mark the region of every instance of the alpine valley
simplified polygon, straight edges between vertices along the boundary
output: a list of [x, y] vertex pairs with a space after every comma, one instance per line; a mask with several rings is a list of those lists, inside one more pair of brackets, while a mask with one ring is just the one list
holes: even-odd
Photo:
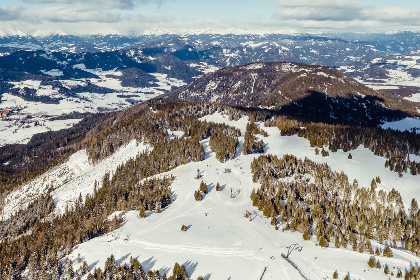
[[247, 34], [172, 34], [131, 36], [111, 35], [80, 36], [63, 34], [32, 36], [19, 32], [0, 32], [0, 197], [0, 279], [156, 279], [248, 279], [252, 280], [285, 279], [419, 279], [420, 275], [420, 120], [420, 34], [408, 32], [384, 34]]

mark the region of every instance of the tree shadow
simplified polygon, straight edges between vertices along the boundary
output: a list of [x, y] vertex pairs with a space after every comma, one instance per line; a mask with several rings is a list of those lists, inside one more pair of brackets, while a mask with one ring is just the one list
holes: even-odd
[[210, 193], [215, 187], [214, 183], [211, 183], [207, 185], [208, 193]]
[[164, 275], [165, 273], [167, 276], [170, 271], [172, 269], [169, 267], [164, 267], [160, 269], [159, 268], [159, 273], [160, 275]]
[[156, 262], [157, 261], [152, 258], [154, 257], [152, 257], [148, 259], [143, 262], [141, 262], [141, 264], [143, 268], [146, 272], [152, 269]]
[[99, 262], [99, 260], [96, 261], [91, 264], [89, 266], [88, 264], [89, 270], [90, 271], [96, 267], [96, 266]]
[[183, 264], [185, 268], [188, 273], [188, 275], [192, 275], [196, 269], [196, 268], [198, 264], [197, 262], [188, 261], [184, 263]]
[[385, 102], [383, 98], [376, 96], [362, 96], [349, 93], [349, 97], [330, 97], [324, 93], [312, 90], [307, 90], [309, 95], [301, 99], [281, 107], [278, 112], [282, 114], [287, 115], [307, 121], [322, 122], [333, 124], [358, 125], [365, 126], [377, 126], [383, 123], [384, 118], [385, 120], [401, 119], [410, 115], [400, 110], [392, 110], [377, 102]]
[[127, 254], [123, 256], [116, 261], [117, 266], [119, 266], [125, 262], [131, 254], [132, 253], [127, 253]]

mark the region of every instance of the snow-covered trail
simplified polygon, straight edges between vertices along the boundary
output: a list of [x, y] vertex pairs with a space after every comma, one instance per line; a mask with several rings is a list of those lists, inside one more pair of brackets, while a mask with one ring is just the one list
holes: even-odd
[[[125, 221], [119, 229], [109, 234], [78, 245], [69, 257], [75, 261], [79, 253], [91, 267], [103, 267], [107, 257], [113, 253], [119, 263], [129, 260], [130, 256], [137, 257], [145, 269], [159, 269], [161, 273], [168, 272], [175, 262], [185, 265], [192, 279], [210, 274], [210, 279], [259, 279], [267, 266], [263, 279], [302, 279], [299, 273], [287, 262], [281, 256], [291, 244], [297, 243], [303, 247], [302, 251], [294, 251], [290, 258], [295, 262], [306, 276], [312, 280], [332, 279], [333, 271], [338, 270], [340, 280], [350, 271], [351, 279], [388, 279], [383, 270], [371, 269], [366, 265], [370, 254], [354, 252], [351, 248], [320, 248], [315, 240], [303, 241], [302, 233], [276, 231], [268, 219], [263, 218], [252, 204], [250, 198], [251, 190], [260, 186], [252, 182], [250, 164], [258, 155], [246, 155], [237, 154], [236, 158], [223, 163], [218, 162], [208, 146], [208, 138], [200, 143], [206, 148], [206, 159], [201, 162], [190, 163], [179, 167], [167, 173], [176, 176], [171, 186], [176, 200], [160, 214], [148, 213], [147, 219], [139, 219], [137, 211], [130, 211], [125, 214]], [[316, 155], [306, 139], [295, 137], [282, 137], [276, 128], [266, 128], [262, 126], [270, 135], [263, 139], [267, 147], [267, 152], [281, 156], [285, 154], [293, 154], [299, 157], [306, 157], [318, 162], [327, 162], [333, 170], [343, 171], [349, 175], [350, 180], [358, 179], [360, 185], [369, 184], [372, 178], [380, 176], [383, 183], [379, 186], [386, 189], [391, 185], [402, 192], [399, 183], [408, 191], [403, 194], [406, 202], [413, 189], [419, 185], [420, 178], [406, 176], [402, 179], [383, 167], [382, 158], [361, 147], [352, 152], [353, 160], [347, 160], [347, 153], [340, 151], [325, 158]], [[420, 259], [408, 253], [394, 250], [394, 258], [379, 257], [381, 264], [388, 264], [395, 274], [397, 268], [409, 267], [411, 263], [420, 263]], [[196, 179], [197, 169], [201, 171], [203, 181], [209, 185], [209, 192], [201, 202], [194, 200], [194, 191], [198, 189], [201, 181]], [[226, 123], [239, 128], [243, 133], [248, 119], [242, 118], [236, 122], [228, 120], [218, 114], [206, 117], [207, 120]], [[252, 221], [244, 217], [246, 210], [257, 214]], [[217, 182], [224, 188], [218, 193], [215, 188]], [[183, 224], [190, 228], [186, 232], [180, 231]], [[226, 168], [231, 169], [231, 173], [224, 173]], [[231, 199], [231, 190], [234, 195]]]

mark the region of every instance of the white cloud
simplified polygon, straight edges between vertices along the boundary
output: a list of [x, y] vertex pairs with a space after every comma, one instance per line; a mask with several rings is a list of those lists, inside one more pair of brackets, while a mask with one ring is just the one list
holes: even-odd
[[140, 4], [154, 4], [161, 5], [162, 3], [171, 0], [22, 0], [25, 2], [32, 3], [55, 4], [76, 4], [80, 3], [87, 4], [92, 4], [98, 7], [98, 5], [102, 7], [108, 7], [122, 9], [132, 9]]
[[93, 9], [89, 6], [69, 6], [59, 7], [53, 6], [55, 7], [47, 7], [36, 9], [27, 9], [21, 12], [21, 20], [36, 23], [49, 21], [50, 22], [64, 22], [81, 23], [88, 22], [109, 23], [113, 23], [121, 21], [121, 15], [117, 12], [111, 12], [107, 10], [101, 9]]
[[13, 5], [6, 8], [0, 8], [0, 21], [7, 21], [16, 20], [20, 18], [20, 14], [22, 10], [22, 7], [18, 5]]
[[184, 31], [201, 29], [224, 30], [239, 29], [260, 32], [281, 32], [288, 30], [316, 33], [334, 31], [370, 31], [405, 30], [420, 31], [420, 10], [397, 7], [374, 6], [365, 4], [360, 0], [266, 0], [272, 4], [265, 14], [250, 12], [241, 19], [237, 16], [227, 17], [204, 16], [192, 10], [187, 15], [188, 9], [182, 15], [174, 12], [164, 6], [160, 10], [156, 10], [156, 5], [178, 1], [181, 5], [185, 5], [185, 1], [175, 0], [21, 0], [23, 6], [11, 6], [7, 8], [0, 8], [0, 29], [10, 28], [19, 29], [29, 34], [46, 31], [55, 30], [71, 34], [102, 33], [137, 34], [145, 30], [163, 29]]
[[403, 29], [410, 28], [419, 29], [420, 23], [420, 9], [411, 9], [400, 7], [374, 6], [365, 4], [360, 1], [338, 0], [296, 0], [292, 1], [280, 0], [272, 2], [280, 8], [278, 12], [273, 17], [276, 21], [304, 28], [322, 28], [325, 30], [343, 29], [368, 31], [393, 28], [396, 29]]

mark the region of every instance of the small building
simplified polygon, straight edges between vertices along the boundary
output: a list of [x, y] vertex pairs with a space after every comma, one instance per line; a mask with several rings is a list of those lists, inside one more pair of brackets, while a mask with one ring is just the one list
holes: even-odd
[[1, 113], [1, 117], [4, 118], [10, 116], [11, 113], [10, 110], [3, 110]]
[[227, 168], [225, 168], [224, 173], [230, 173], [233, 171], [231, 169]]

